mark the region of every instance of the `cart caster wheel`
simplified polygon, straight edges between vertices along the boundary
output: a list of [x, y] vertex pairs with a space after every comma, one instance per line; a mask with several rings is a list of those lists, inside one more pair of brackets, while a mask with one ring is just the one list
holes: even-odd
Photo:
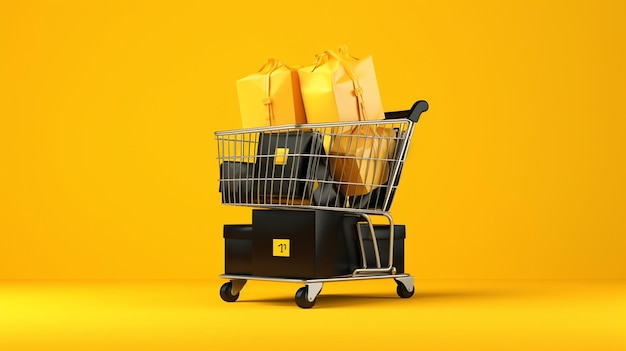
[[220, 290], [220, 296], [224, 301], [229, 302], [234, 302], [238, 299], [239, 295], [239, 293], [235, 294], [232, 294], [232, 282], [227, 282], [222, 285], [222, 286]]
[[404, 284], [398, 282], [397, 285], [397, 295], [402, 298], [409, 298], [413, 296], [415, 291], [415, 289], [414, 287], [412, 291], [410, 291], [406, 288]]
[[307, 309], [313, 307], [315, 304], [315, 300], [311, 301], [309, 301], [307, 297], [308, 297], [307, 287], [300, 287], [302, 288], [298, 289], [295, 295], [295, 299], [296, 303], [300, 308]]

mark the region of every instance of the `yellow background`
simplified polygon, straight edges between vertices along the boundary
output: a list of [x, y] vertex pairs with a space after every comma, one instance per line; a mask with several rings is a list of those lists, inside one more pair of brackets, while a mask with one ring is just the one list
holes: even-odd
[[0, 278], [212, 278], [223, 272], [222, 224], [250, 222], [250, 209], [221, 206], [217, 185], [218, 171], [213, 131], [240, 127], [235, 81], [257, 70], [271, 56], [291, 65], [310, 64], [317, 52], [346, 43], [355, 56], [373, 55], [385, 111], [408, 109], [416, 99], [427, 99], [432, 107], [419, 122], [392, 212], [396, 221], [407, 225], [406, 270], [418, 278], [626, 278], [626, 108], [624, 102], [626, 87], [626, 7], [622, 1], [320, 1], [307, 2], [113, 1], [0, 1]]

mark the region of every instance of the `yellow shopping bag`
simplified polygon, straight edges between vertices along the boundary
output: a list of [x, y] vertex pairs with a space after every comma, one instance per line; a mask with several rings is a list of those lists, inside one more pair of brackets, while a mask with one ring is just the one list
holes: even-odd
[[317, 123], [343, 121], [378, 120], [384, 119], [384, 113], [373, 62], [371, 55], [362, 59], [353, 58], [349, 53], [345, 44], [336, 52], [329, 49], [318, 55], [314, 65], [301, 68], [298, 71], [301, 92], [308, 123]]
[[341, 194], [350, 197], [364, 195], [388, 181], [389, 173], [389, 161], [393, 159], [396, 145], [395, 133], [393, 129], [364, 124], [348, 128], [336, 127], [333, 131], [333, 136], [325, 140], [324, 146], [330, 156], [330, 170], [334, 180], [338, 183]]
[[[361, 60], [353, 57], [349, 54], [346, 46], [341, 46], [337, 52], [329, 50], [318, 55], [315, 65], [299, 69], [300, 86], [308, 122], [312, 123], [381, 120], [385, 118], [372, 59], [371, 56]], [[350, 197], [366, 194], [386, 182], [389, 176], [389, 159], [394, 155], [396, 142], [392, 130], [367, 124], [352, 126], [340, 126], [332, 128], [331, 136], [325, 140], [325, 149], [329, 156], [330, 170], [334, 181], [338, 182], [340, 194]]]
[[297, 69], [289, 67], [274, 59], [269, 59], [267, 63], [257, 72], [236, 81], [242, 124], [243, 128], [259, 127], [290, 124], [301, 124], [306, 123], [306, 118], [300, 90], [299, 79]]

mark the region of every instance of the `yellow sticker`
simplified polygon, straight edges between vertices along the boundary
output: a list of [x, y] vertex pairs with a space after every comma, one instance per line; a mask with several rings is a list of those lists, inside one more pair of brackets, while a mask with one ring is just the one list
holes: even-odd
[[290, 240], [288, 239], [273, 239], [273, 256], [282, 257], [290, 257]]
[[276, 148], [275, 152], [274, 163], [276, 165], [283, 165], [287, 163], [287, 160], [289, 152], [289, 148]]

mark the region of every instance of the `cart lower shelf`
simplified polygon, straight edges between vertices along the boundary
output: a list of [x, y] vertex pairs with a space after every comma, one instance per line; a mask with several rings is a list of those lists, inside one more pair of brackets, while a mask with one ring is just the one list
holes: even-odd
[[274, 281], [277, 282], [290, 282], [304, 284], [305, 286], [298, 289], [295, 295], [295, 301], [298, 306], [302, 308], [310, 308], [314, 306], [317, 297], [321, 291], [324, 283], [329, 282], [377, 279], [394, 279], [397, 285], [396, 291], [399, 297], [404, 298], [409, 298], [413, 296], [414, 292], [414, 278], [407, 274], [377, 274], [357, 275], [341, 276], [328, 278], [312, 279], [284, 278], [269, 277], [246, 275], [240, 275], [224, 274], [219, 277], [226, 279], [230, 279], [230, 281], [223, 284], [220, 290], [220, 295], [223, 300], [227, 302], [234, 302], [238, 299], [240, 290], [241, 291], [248, 280]]

